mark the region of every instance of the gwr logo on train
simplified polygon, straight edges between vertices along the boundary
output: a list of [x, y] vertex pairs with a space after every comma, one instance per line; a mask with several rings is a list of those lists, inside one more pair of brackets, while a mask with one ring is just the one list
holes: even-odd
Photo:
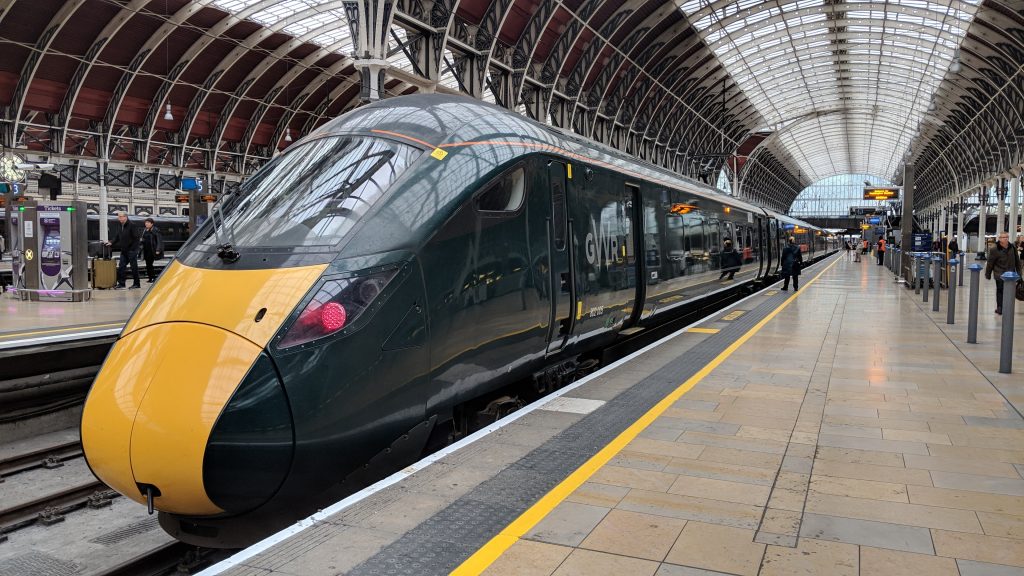
[[587, 261], [593, 266], [600, 267], [616, 263], [619, 258], [619, 237], [612, 231], [612, 224], [603, 219], [599, 227], [591, 217], [590, 222], [590, 230], [586, 237], [585, 244]]

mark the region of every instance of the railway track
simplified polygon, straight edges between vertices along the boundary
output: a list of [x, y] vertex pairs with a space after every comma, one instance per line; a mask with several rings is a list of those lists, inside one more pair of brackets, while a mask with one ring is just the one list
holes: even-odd
[[66, 514], [82, 508], [97, 508], [109, 505], [111, 500], [119, 495], [97, 480], [81, 483], [44, 495], [32, 500], [0, 508], [0, 534], [6, 535], [16, 530], [38, 523], [51, 524], [63, 521]]
[[95, 576], [163, 576], [191, 574], [230, 556], [234, 551], [207, 549], [188, 545], [174, 540], [117, 565], [96, 573]]
[[47, 447], [5, 458], [0, 460], [0, 478], [4, 478], [33, 469], [56, 467], [69, 460], [83, 456], [81, 445], [79, 441], [74, 440]]

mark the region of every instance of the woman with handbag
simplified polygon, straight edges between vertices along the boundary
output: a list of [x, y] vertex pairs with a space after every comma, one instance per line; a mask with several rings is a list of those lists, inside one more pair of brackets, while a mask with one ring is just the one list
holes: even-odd
[[163, 258], [164, 245], [163, 244], [162, 236], [155, 227], [155, 221], [151, 218], [145, 219], [145, 227], [142, 238], [143, 254], [145, 260], [148, 283], [154, 283], [156, 276], [153, 264], [154, 260]]
[[[1009, 242], [1009, 236], [1007, 232], [1000, 232], [997, 242], [989, 251], [985, 272], [986, 279], [993, 279], [993, 273], [995, 274], [996, 290], [996, 314], [1001, 316], [1004, 290], [1004, 281], [1001, 274], [1011, 270], [1021, 273], [1021, 261], [1016, 249]], [[1011, 288], [1017, 289], [1017, 285]]]

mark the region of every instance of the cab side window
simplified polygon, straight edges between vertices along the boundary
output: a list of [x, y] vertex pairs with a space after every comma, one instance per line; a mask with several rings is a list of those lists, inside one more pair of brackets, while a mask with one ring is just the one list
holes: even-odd
[[477, 197], [477, 210], [483, 212], [509, 213], [518, 211], [522, 207], [525, 196], [525, 172], [523, 167], [519, 167], [506, 174]]

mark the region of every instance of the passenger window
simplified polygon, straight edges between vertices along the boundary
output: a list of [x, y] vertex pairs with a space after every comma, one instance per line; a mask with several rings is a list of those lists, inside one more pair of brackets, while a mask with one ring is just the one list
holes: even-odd
[[477, 198], [477, 210], [487, 212], [515, 212], [522, 206], [525, 195], [525, 172], [521, 166], [503, 177]]

